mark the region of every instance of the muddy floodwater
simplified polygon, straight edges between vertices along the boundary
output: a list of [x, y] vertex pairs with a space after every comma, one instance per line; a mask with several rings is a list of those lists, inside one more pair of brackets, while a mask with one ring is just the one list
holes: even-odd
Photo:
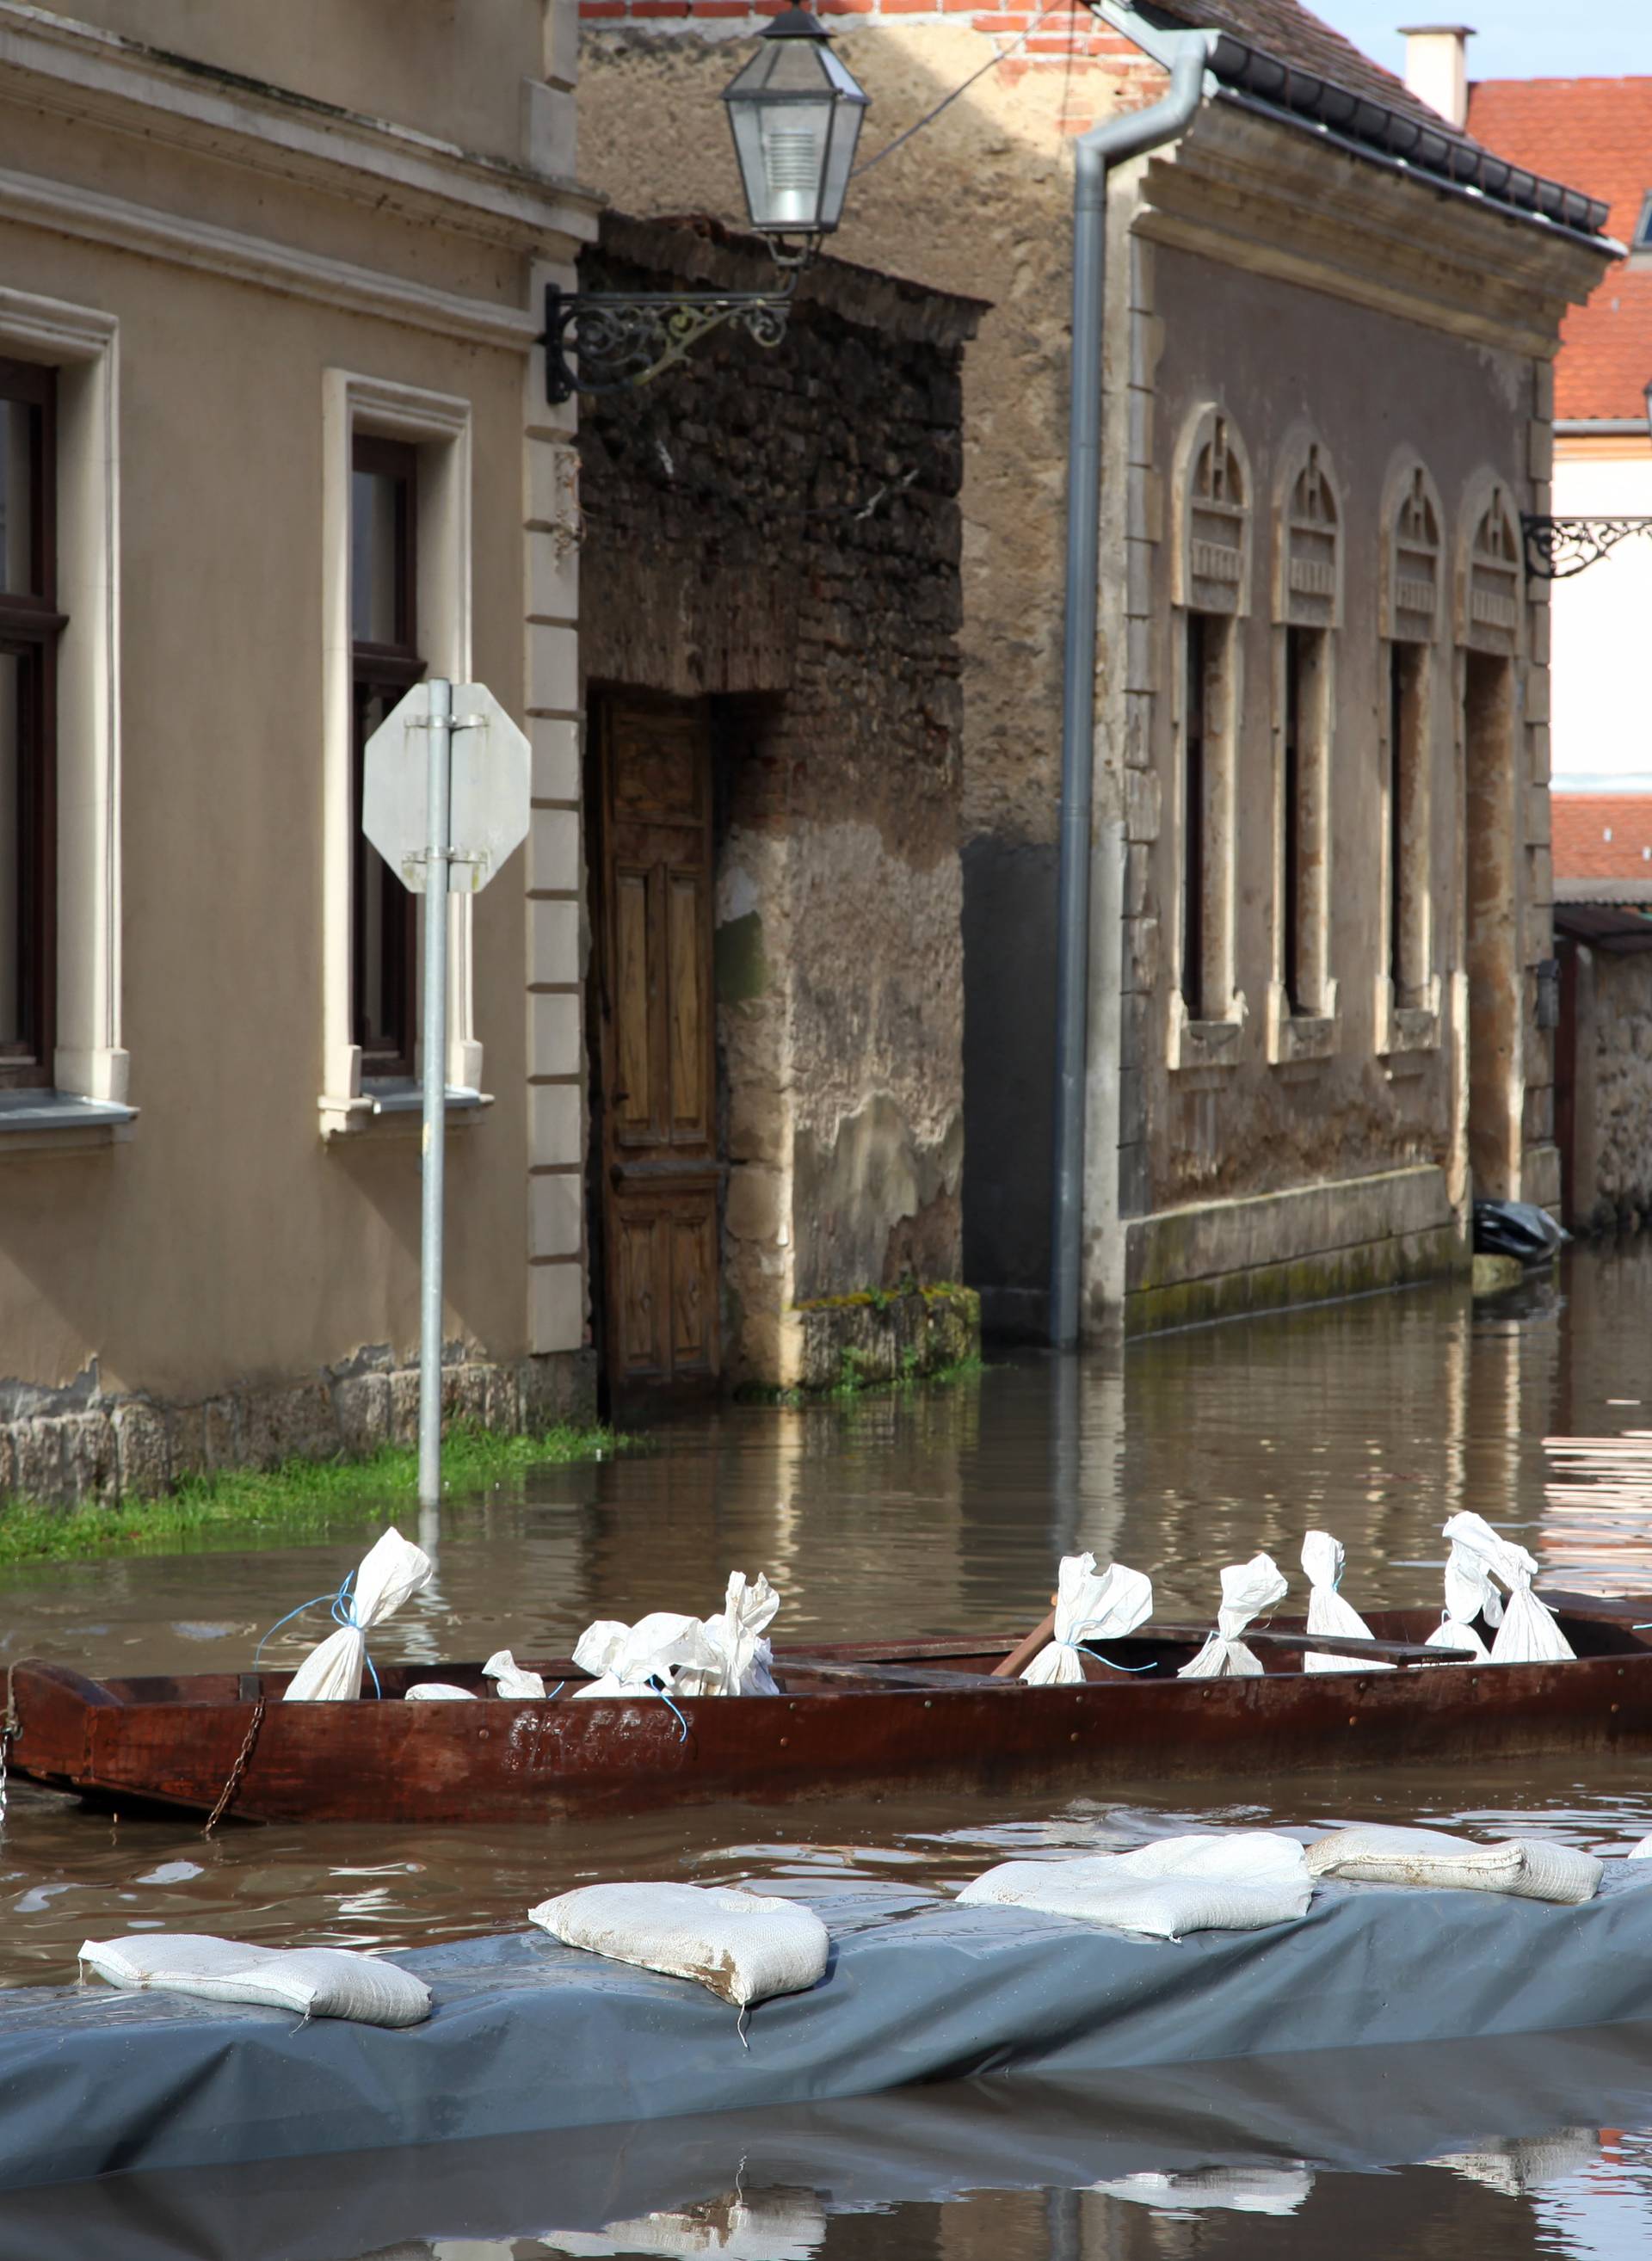
[[[512, 1490], [454, 1499], [420, 1535], [439, 1558], [434, 1584], [374, 1640], [381, 1662], [564, 1653], [592, 1619], [717, 1607], [729, 1570], [765, 1571], [784, 1597], [777, 1639], [1021, 1633], [1043, 1613], [1059, 1556], [1086, 1547], [1150, 1573], [1160, 1619], [1209, 1618], [1221, 1566], [1267, 1548], [1302, 1592], [1301, 1534], [1317, 1525], [1345, 1541], [1353, 1603], [1433, 1602], [1440, 1592], [1443, 1520], [1469, 1507], [1520, 1538], [1552, 1582], [1600, 1590], [1652, 1590], [1652, 1511], [1600, 1471], [1556, 1468], [1544, 1440], [1652, 1431], [1652, 1253], [1577, 1251], [1549, 1283], [1477, 1308], [1459, 1290], [1423, 1290], [1156, 1339], [1110, 1363], [1009, 1356], [959, 1388], [789, 1408], [732, 1407], [650, 1436], [644, 1453], [535, 1475]], [[144, 2255], [396, 2254], [470, 2261], [656, 2252], [976, 2261], [1136, 2261], [1136, 2256], [1627, 2256], [1652, 2252], [1652, 2037], [1621, 2028], [1614, 2040], [1528, 2045], [1542, 2075], [1519, 2078], [1520, 2044], [1463, 2054], [1452, 2081], [1417, 2084], [1405, 2064], [1199, 2071], [1120, 2093], [1000, 2082], [745, 2124], [629, 2131], [608, 2182], [545, 2154], [399, 2168], [376, 2214], [372, 2162], [305, 2180], [309, 2214], [280, 2247], [233, 2229], [247, 2194], [200, 2188], [162, 2237], [144, 2214]], [[641, 1875], [764, 1884], [821, 1904], [873, 1878], [923, 1899], [1013, 1854], [1113, 1848], [1211, 1820], [1309, 1828], [1355, 1816], [1534, 1828], [1598, 1852], [1623, 1851], [1652, 1829], [1652, 1768], [1592, 1760], [1159, 1786], [1131, 1781], [1065, 1802], [930, 1796], [769, 1808], [731, 1805], [585, 1825], [432, 1830], [225, 1827], [209, 1844], [192, 1821], [90, 1813], [14, 1784], [0, 1855], [0, 1984], [71, 1981], [81, 1941], [147, 1927], [222, 1932], [269, 1943], [393, 1947], [519, 1925], [532, 1901], [584, 1880]], [[297, 1604], [334, 1589], [378, 1526], [353, 1520], [326, 1544], [40, 1568], [4, 1574], [0, 1661], [44, 1654], [97, 1674], [250, 1667], [257, 1642]], [[0, 2261], [17, 2251], [119, 2251], [111, 2224], [59, 2214], [0, 2199]], [[274, 1632], [262, 1661], [292, 1663], [327, 1627], [320, 1608]], [[121, 2203], [174, 2222], [160, 2195], [133, 2187]]]

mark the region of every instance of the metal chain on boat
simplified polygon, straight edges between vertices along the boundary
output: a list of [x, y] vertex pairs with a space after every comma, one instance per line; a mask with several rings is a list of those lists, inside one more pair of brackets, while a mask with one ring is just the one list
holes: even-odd
[[16, 1663], [8, 1667], [6, 1677], [6, 1696], [4, 1725], [0, 1726], [0, 1831], [4, 1831], [8, 1815], [8, 1762], [10, 1748], [18, 1733], [20, 1726], [15, 1701], [15, 1674]]
[[249, 1726], [225, 1784], [204, 1827], [203, 1837], [211, 1838], [214, 1829], [232, 1805], [240, 1789], [265, 1715], [268, 1699], [261, 1693], [256, 1700]]

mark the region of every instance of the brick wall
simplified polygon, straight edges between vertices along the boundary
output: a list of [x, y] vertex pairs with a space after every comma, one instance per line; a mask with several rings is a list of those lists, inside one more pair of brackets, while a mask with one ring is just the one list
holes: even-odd
[[[982, 8], [973, 0], [936, 5], [933, 0], [817, 0], [815, 12], [827, 21], [844, 18], [861, 28], [885, 18], [908, 32], [928, 24], [969, 31], [991, 42], [1000, 59], [995, 67], [1001, 82], [1012, 83], [1029, 75], [1064, 74], [1070, 81], [1060, 111], [1061, 130], [1071, 134], [1087, 131], [1098, 118], [1156, 99], [1167, 83], [1163, 71], [1124, 36], [1083, 6], [1061, 0], [1054, 7]], [[760, 31], [765, 20], [785, 12], [786, 0], [578, 0], [580, 22], [593, 28], [645, 27], [655, 34], [678, 30], [703, 37], [745, 39]]]

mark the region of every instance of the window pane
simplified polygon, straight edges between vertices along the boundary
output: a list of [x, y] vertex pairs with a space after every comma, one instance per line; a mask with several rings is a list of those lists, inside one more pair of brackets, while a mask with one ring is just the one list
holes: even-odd
[[10, 594], [36, 594], [34, 563], [36, 509], [34, 448], [39, 412], [25, 402], [0, 400], [0, 590]]
[[408, 893], [360, 829], [360, 786], [362, 749], [401, 695], [396, 690], [360, 685], [357, 691], [357, 817], [355, 843], [355, 1041], [363, 1047], [369, 1073], [384, 1073], [388, 1061], [410, 1067], [412, 1053], [410, 1019], [413, 982], [409, 956]]
[[31, 890], [24, 867], [25, 847], [25, 779], [19, 703], [24, 662], [15, 654], [0, 652], [0, 1046], [17, 1048], [30, 1041], [24, 937]]
[[391, 647], [406, 642], [406, 624], [399, 618], [406, 484], [391, 473], [357, 470], [352, 473], [351, 608], [353, 639]]

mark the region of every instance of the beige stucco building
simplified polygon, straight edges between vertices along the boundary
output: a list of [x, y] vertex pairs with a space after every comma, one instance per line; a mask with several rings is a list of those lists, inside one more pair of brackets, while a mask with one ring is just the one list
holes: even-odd
[[[1041, 17], [828, 4], [847, 61], [873, 97], [841, 248], [991, 301], [965, 368], [964, 1258], [992, 1323], [1037, 1334], [1046, 1324], [1054, 1003], [1074, 133], [1162, 98], [1178, 44], [1203, 43], [1203, 95], [1168, 144], [1113, 167], [1109, 183], [1102, 552], [1088, 912], [1081, 1260], [1085, 1330], [1154, 1327], [1415, 1278], [1462, 1263], [1475, 1192], [1554, 1202], [1547, 592], [1524, 573], [1520, 517], [1549, 506], [1555, 351], [1562, 312], [1600, 274], [1605, 209], [1499, 164], [1292, 0], [1182, 0]], [[727, 208], [737, 191], [725, 148], [658, 153], [654, 120], [686, 112], [728, 73], [727, 39], [756, 18], [661, 19], [643, 1], [586, 0], [580, 97], [595, 176], [642, 209]]]
[[456, 1400], [501, 1424], [581, 1402], [590, 1386], [578, 1191], [581, 1172], [576, 557], [560, 535], [572, 418], [548, 407], [535, 340], [542, 280], [569, 279], [595, 204], [575, 186], [571, 19], [538, 0], [457, 0], [441, 9], [230, 0], [83, 0], [73, 17], [0, 4], [0, 392], [6, 398], [7, 563], [0, 635], [0, 1490], [100, 1497], [217, 1462], [372, 1444], [411, 1422], [418, 1289], [417, 915], [357, 839], [356, 768], [363, 732], [420, 672], [486, 682], [533, 737], [535, 811], [529, 845], [484, 895], [451, 911], [448, 1313]]

